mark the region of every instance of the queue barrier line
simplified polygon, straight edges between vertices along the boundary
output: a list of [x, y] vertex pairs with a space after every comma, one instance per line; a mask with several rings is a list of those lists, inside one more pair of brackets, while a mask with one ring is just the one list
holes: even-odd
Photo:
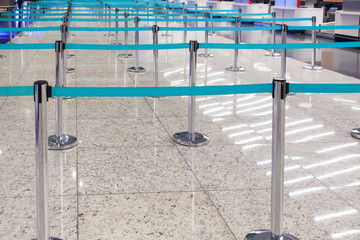
[[117, 18], [109, 19], [93, 19], [77, 18], [68, 18], [68, 21], [71, 22], [130, 22], [135, 20], [132, 18], [121, 18], [115, 19]]
[[[134, 16], [145, 17], [149, 16], [166, 17], [172, 17], [191, 16], [204, 16], [204, 14], [162, 14], [164, 13], [157, 11], [160, 13], [146, 14], [147, 13], [142, 14], [130, 13], [129, 16]], [[94, 16], [92, 17], [101, 16], [123, 16], [123, 13], [119, 13], [117, 14], [113, 13], [109, 14], [94, 14], [70, 13], [69, 16], [75, 16], [73, 17], [82, 16]]]
[[282, 22], [291, 21], [312, 21], [312, 18], [263, 18], [259, 19], [253, 18], [254, 19], [248, 18], [249, 19], [241, 18], [240, 21], [243, 22], [255, 22], [253, 21], [260, 22], [279, 22], [284, 21]]
[[0, 18], [0, 22], [31, 22], [29, 21], [34, 22], [43, 22], [50, 21], [48, 22], [53, 21], [62, 21], [62, 18], [27, 18], [23, 19], [15, 18]]
[[201, 19], [161, 19], [151, 18], [141, 19], [140, 17], [140, 21], [148, 21], [159, 22], [232, 22], [236, 21], [236, 18], [217, 18], [213, 19], [209, 18]]
[[228, 15], [230, 14], [228, 13], [214, 13], [216, 14], [211, 14], [209, 15], [215, 17], [226, 16], [226, 17], [230, 16], [232, 17], [237, 16], [241, 17], [242, 16], [272, 16], [272, 13], [236, 13]]
[[[211, 12], [209, 13], [214, 12], [239, 12], [239, 10], [237, 9], [230, 9], [228, 10], [197, 10], [197, 12]], [[196, 11], [194, 10], [189, 10], [189, 12], [192, 11]]]
[[55, 49], [55, 44], [53, 43], [29, 43], [27, 44], [0, 44], [0, 50], [13, 50], [36, 49], [40, 50]]
[[[199, 48], [216, 49], [302, 49], [325, 48], [339, 48], [360, 47], [360, 42], [335, 42], [333, 43], [299, 43], [277, 44], [244, 44], [210, 43], [199, 43]], [[143, 44], [135, 45], [137, 44], [125, 45], [99, 44], [78, 44], [70, 43], [65, 45], [66, 49], [79, 50], [155, 50], [178, 49], [185, 49], [189, 48], [189, 43], [161, 44], [154, 45], [152, 44]], [[6, 50], [37, 49], [55, 49], [55, 43], [30, 43], [28, 44], [0, 44], [0, 50]]]
[[[263, 30], [281, 30], [281, 26], [264, 26], [260, 27], [159, 27], [159, 30], [164, 31], [242, 31]], [[129, 28], [123, 27], [116, 28], [114, 27], [68, 27], [68, 31], [151, 31], [153, 27], [127, 27]]]
[[[178, 96], [191, 96], [218, 95], [241, 94], [268, 93], [273, 93], [273, 83], [264, 83], [262, 84], [225, 85], [213, 86], [179, 87], [52, 87], [52, 96], [55, 97], [144, 97], [167, 96], [171, 97]], [[317, 84], [289, 83], [289, 92], [294, 93], [360, 93], [360, 84]], [[8, 86], [6, 87], [0, 87], [0, 97], [23, 96], [34, 96], [34, 86]]]
[[288, 26], [288, 30], [328, 30], [345, 29], [360, 29], [360, 25], [335, 25], [333, 26]]
[[360, 47], [360, 42], [337, 42], [331, 43], [297, 43], [275, 44], [240, 44], [206, 43], [199, 43], [199, 48], [216, 49], [306, 49], [333, 48], [343, 48], [356, 47]]
[[[164, 96], [183, 96], [218, 95], [239, 94], [262, 93], [272, 93], [272, 83], [266, 83], [264, 84], [234, 85], [214, 86], [181, 87], [52, 87], [52, 97], [127, 97], [141, 97]], [[0, 87], [0, 97], [21, 96], [33, 96], [34, 92], [34, 86], [16, 86], [14, 87]]]
[[159, 27], [160, 30], [165, 31], [244, 31], [263, 30], [281, 30], [281, 26], [273, 26], [275, 27], [269, 26], [262, 26], [260, 27]]
[[268, 84], [231, 85], [219, 86], [208, 86], [186, 87], [116, 87], [112, 88], [106, 87], [100, 88], [102, 87], [62, 87], [52, 88], [52, 95], [55, 97], [121, 97], [146, 97], [167, 96], [171, 97], [178, 96], [192, 96], [215, 95], [243, 94], [258, 93], [272, 93], [272, 83]]
[[55, 26], [53, 27], [38, 27], [22, 28], [0, 28], [0, 31], [3, 32], [12, 32], [23, 31], [27, 32], [40, 31], [60, 31], [61, 27], [59, 26]]
[[62, 16], [65, 14], [63, 13], [56, 13], [48, 14], [32, 13], [29, 14], [25, 13], [0, 13], [0, 16], [29, 16], [27, 17], [35, 16], [39, 16], [43, 17], [48, 16]]
[[19, 96], [33, 96], [34, 94], [34, 87], [32, 86], [9, 86], [5, 87], [0, 87], [0, 97]]
[[100, 44], [76, 44], [70, 43], [65, 45], [66, 49], [77, 50], [156, 50], [177, 49], [188, 49], [189, 47], [189, 43], [164, 44], [159, 44], [155, 45], [151, 44], [143, 44], [135, 45], [137, 44], [126, 45], [122, 45]]
[[360, 93], [360, 84], [310, 84], [294, 83], [290, 83], [289, 86], [289, 90], [290, 92], [299, 93]]
[[[233, 18], [229, 18], [201, 19], [168, 19], [144, 18], [140, 18], [140, 21], [147, 22], [233, 22], [237, 19]], [[117, 18], [109, 19], [94, 19], [74, 18], [68, 18], [69, 22], [127, 22], [134, 21], [134, 19], [130, 18], [125, 18], [115, 19]]]
[[112, 27], [67, 27], [68, 31], [151, 31], [152, 29], [152, 27], [137, 27], [139, 28], [133, 27], [118, 27], [120, 28]]
[[[68, 10], [66, 9], [59, 9], [61, 10], [55, 9], [18, 9], [14, 10], [14, 9], [12, 11], [32, 12], [40, 12], [38, 11], [45, 12], [57, 12], [61, 11], [65, 12]], [[73, 9], [72, 7], [71, 12], [115, 12], [115, 9], [102, 8], [100, 9]], [[137, 12], [142, 10], [128, 9], [119, 9], [119, 12]], [[153, 12], [165, 11], [165, 10], [161, 9], [160, 10], [158, 6], [157, 8], [153, 9], [146, 10], [146, 11]], [[184, 12], [184, 11], [168, 9], [166, 11], [171, 12]]]

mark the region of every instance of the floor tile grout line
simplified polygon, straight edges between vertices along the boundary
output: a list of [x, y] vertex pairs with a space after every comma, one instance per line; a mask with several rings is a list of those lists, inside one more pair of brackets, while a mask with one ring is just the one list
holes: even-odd
[[[235, 240], [237, 240], [237, 239], [234, 233], [222, 215], [219, 211], [219, 210], [216, 206], [206, 190], [201, 182], [183, 155], [179, 149], [179, 145], [173, 142], [178, 152], [182, 158], [185, 164], [186, 164], [193, 175], [193, 176], [200, 185], [211, 202], [213, 206], [216, 210], [218, 214], [223, 221], [223, 222], [228, 229], [231, 233]], [[160, 123], [167, 133], [170, 139], [172, 140], [171, 136], [168, 130], [169, 129], [166, 129], [163, 123], [160, 119], [155, 111], [153, 112]], [[150, 103], [147, 101], [150, 106], [151, 107]]]
[[[211, 202], [211, 203], [216, 210], [218, 214], [223, 221], [226, 226], [229, 230], [233, 236], [235, 240], [237, 240], [237, 238], [235, 234], [227, 222], [224, 217], [220, 212], [220, 211], [216, 206], [213, 200], [210, 196], [208, 191], [207, 191], [198, 177], [192, 168], [189, 163], [186, 159], [186, 158], [180, 150], [178, 144], [175, 144], [177, 149], [181, 156], [182, 156], [183, 160], [188, 167], [189, 168], [200, 185], [203, 190], [204, 188], [205, 193]], [[189, 148], [191, 148], [190, 146]]]
[[[345, 199], [340, 195], [331, 189], [333, 187], [329, 186], [312, 174], [306, 169], [301, 165], [300, 164], [296, 164], [298, 165], [307, 173], [313, 177], [314, 179], [320, 183], [328, 190], [345, 202], [350, 206], [356, 210], [360, 213], [360, 209], [359, 209], [352, 204], [348, 201]], [[291, 160], [292, 161], [295, 163], [297, 162], [291, 158], [293, 157], [288, 156]]]

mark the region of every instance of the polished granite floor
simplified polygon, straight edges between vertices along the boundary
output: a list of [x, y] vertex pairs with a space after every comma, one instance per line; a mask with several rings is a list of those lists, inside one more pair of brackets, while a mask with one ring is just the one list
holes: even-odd
[[[65, 101], [65, 132], [78, 136], [79, 147], [65, 151], [49, 151], [50, 209], [50, 236], [71, 240], [96, 240], [177, 239], [210, 240], [241, 239], [252, 230], [270, 227], [271, 116], [272, 102], [270, 94], [248, 94], [243, 95], [209, 96], [198, 97], [196, 101], [196, 130], [208, 135], [211, 140], [207, 146], [196, 148], [182, 147], [171, 142], [173, 133], [187, 129], [187, 97], [145, 98], [78, 98]], [[294, 94], [286, 99], [286, 137], [284, 229], [303, 240], [360, 239], [360, 142], [349, 135], [350, 128], [359, 127], [360, 94]], [[0, 98], [0, 240], [21, 240], [36, 237], [35, 212], [35, 150], [34, 105], [32, 96]], [[135, 87], [153, 85], [152, 51], [140, 51], [141, 63], [148, 71], [144, 74], [128, 74], [125, 69], [134, 65], [134, 60], [121, 60], [116, 57], [121, 51], [90, 51], [76, 50], [76, 59], [68, 60], [68, 65], [76, 68], [76, 73], [67, 75], [69, 86]], [[280, 70], [280, 58], [265, 57], [266, 50], [240, 50], [239, 62], [247, 69], [242, 73], [225, 72], [225, 67], [232, 65], [233, 53], [229, 50], [214, 50], [214, 59], [198, 59], [197, 85], [223, 85], [261, 83], [270, 83]], [[53, 50], [0, 51], [8, 57], [0, 61], [0, 86], [31, 86], [35, 80], [46, 79], [54, 86], [55, 70], [55, 54]], [[161, 86], [186, 86], [188, 82], [188, 50], [162, 50], [159, 54]], [[287, 78], [290, 82], [309, 83], [358, 83], [359, 79], [328, 70], [314, 72], [303, 70], [303, 62], [288, 58]], [[76, 36], [70, 39], [72, 43], [110, 43], [115, 41], [95, 32], [75, 32]], [[15, 38], [14, 42], [53, 42], [59, 39], [59, 32], [32, 33], [28, 38]], [[55, 117], [55, 100], [49, 99], [49, 134], [54, 133]], [[182, 42], [182, 32], [175, 32], [173, 37], [160, 37], [160, 43]], [[188, 39], [203, 41], [203, 33], [191, 32]], [[232, 42], [227, 38], [216, 36], [210, 38], [210, 42]], [[141, 34], [142, 43], [151, 43], [152, 35]], [[323, 53], [318, 60], [329, 60]], [[81, 23], [76, 26], [97, 26]], [[122, 43], [123, 34], [119, 34]]]

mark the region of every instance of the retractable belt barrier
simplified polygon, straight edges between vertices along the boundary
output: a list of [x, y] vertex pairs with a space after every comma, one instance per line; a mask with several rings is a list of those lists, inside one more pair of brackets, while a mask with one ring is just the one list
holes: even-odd
[[8, 32], [25, 31], [29, 32], [38, 31], [58, 31], [62, 28], [59, 26], [55, 26], [53, 27], [38, 27], [22, 28], [0, 28], [0, 31], [3, 32]]
[[[56, 97], [141, 97], [164, 96], [172, 97], [181, 96], [192, 96], [215, 95], [245, 94], [264, 93], [272, 93], [273, 85], [272, 83], [266, 83], [262, 84], [254, 84], [232, 85], [208, 86], [184, 87], [51, 87], [51, 96]], [[315, 84], [289, 83], [289, 93], [360, 93], [360, 84]], [[34, 95], [34, 86], [12, 86], [10, 87], [0, 87], [0, 97], [30, 96]]]
[[[220, 43], [199, 43], [199, 48], [218, 49], [286, 49], [301, 49], [324, 48], [345, 48], [360, 47], [360, 42], [336, 42], [332, 43], [297, 43], [275, 44], [242, 44]], [[185, 49], [189, 47], [188, 43], [160, 44], [155, 45], [151, 44], [137, 44], [122, 45], [100, 44], [80, 44], [68, 43], [66, 45], [66, 49], [79, 50], [155, 50], [178, 49]], [[54, 49], [54, 43], [30, 43], [28, 44], [0, 44], [0, 50], [8, 50], [15, 49], [13, 50], [30, 49]]]
[[20, 19], [16, 18], [0, 18], [0, 22], [35, 22], [33, 21], [39, 22], [43, 22], [58, 21], [62, 21], [62, 18], [35, 18], [37, 19], [29, 18]]

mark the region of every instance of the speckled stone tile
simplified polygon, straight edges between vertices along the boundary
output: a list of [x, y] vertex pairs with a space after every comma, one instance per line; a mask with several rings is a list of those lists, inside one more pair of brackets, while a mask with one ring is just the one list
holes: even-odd
[[[6, 102], [2, 106], [0, 113], [0, 121], [4, 121], [12, 119], [13, 120], [33, 120], [35, 117], [35, 104], [32, 96], [28, 97], [25, 97], [21, 99], [15, 98], [8, 98]], [[63, 99], [63, 118], [69, 120], [76, 120], [76, 101], [79, 100], [71, 99], [67, 100]], [[54, 98], [49, 99], [47, 107], [48, 107], [48, 120], [55, 120], [56, 102]]]
[[[180, 117], [187, 117], [188, 115], [188, 97], [165, 97], [163, 98], [146, 98], [153, 111], [154, 111], [159, 118]], [[197, 104], [196, 106], [195, 115], [201, 117], [207, 117], [209, 116], [203, 114], [203, 111], [208, 111], [205, 104]], [[217, 102], [213, 101], [207, 101], [206, 105], [207, 104], [217, 105]], [[177, 106], [176, 108], [173, 106]], [[205, 105], [205, 107], [202, 106]]]
[[72, 78], [76, 84], [77, 87], [134, 87], [135, 85], [129, 73], [125, 72], [113, 73], [102, 72], [94, 74], [95, 73], [84, 73], [80, 72], [80, 73], [77, 72], [71, 76], [71, 80]]
[[[0, 214], [1, 212], [0, 227], [1, 239], [31, 239], [36, 238], [36, 197], [26, 197], [24, 198], [0, 198]], [[77, 215], [76, 208], [77, 200], [76, 196], [60, 196], [58, 197], [50, 197], [49, 201], [50, 237], [59, 237], [62, 239], [77, 240]]]
[[158, 120], [154, 119], [114, 119], [112, 120], [78, 120], [77, 125], [78, 138], [80, 141], [80, 147], [90, 148], [93, 147], [111, 147], [152, 146], [168, 146], [173, 145], [172, 141]]
[[[268, 189], [271, 185], [271, 163], [261, 158], [262, 153], [259, 153], [259, 158], [247, 154], [243, 155], [241, 146], [232, 146], [230, 145], [220, 146], [213, 143], [200, 148], [191, 148], [181, 147], [180, 150], [190, 166], [206, 190], [244, 189]], [[300, 166], [292, 161], [288, 157], [285, 160], [285, 177], [286, 187], [305, 187], [311, 185], [320, 185], [319, 181], [309, 174]], [[305, 177], [309, 179], [307, 181], [297, 182], [296, 179]], [[267, 157], [271, 159], [271, 153]], [[271, 149], [265, 149], [267, 152]]]
[[[235, 239], [214, 207], [207, 195], [201, 192], [186, 192], [184, 193], [160, 193], [138, 194], [104, 195], [91, 195], [79, 197], [79, 239], [122, 239], [126, 240], [155, 239], [224, 239]], [[103, 229], [99, 233], [98, 229]]]
[[354, 181], [354, 182], [344, 187], [331, 187], [330, 189], [337, 194], [350, 205], [359, 211], [360, 211], [360, 181]]
[[[0, 197], [23, 197], [36, 196], [36, 156], [35, 149], [31, 150], [26, 150], [2, 149], [0, 153], [0, 164], [1, 162], [0, 170], [2, 174], [0, 177], [1, 186]], [[49, 187], [50, 195], [67, 195], [76, 194], [77, 170], [76, 161], [77, 163], [76, 148], [65, 151], [48, 151], [48, 161]]]
[[203, 189], [189, 167], [175, 147], [140, 147], [113, 148], [99, 149], [82, 149], [79, 153], [78, 167], [79, 193], [84, 194], [108, 194], [125, 193], [148, 192], [158, 192], [197, 191]]
[[154, 112], [152, 110], [149, 105], [144, 98], [122, 98], [85, 98], [77, 99], [77, 119], [103, 119], [126, 118], [151, 118], [155, 116]]
[[[2, 127], [0, 130], [0, 135], [2, 136], [0, 139], [0, 147], [7, 149], [22, 149], [31, 150], [35, 149], [35, 120], [17, 121], [7, 121], [0, 121]], [[75, 120], [66, 120], [63, 125], [64, 133], [76, 136], [76, 124]], [[55, 121], [48, 120], [48, 135], [55, 134]]]

